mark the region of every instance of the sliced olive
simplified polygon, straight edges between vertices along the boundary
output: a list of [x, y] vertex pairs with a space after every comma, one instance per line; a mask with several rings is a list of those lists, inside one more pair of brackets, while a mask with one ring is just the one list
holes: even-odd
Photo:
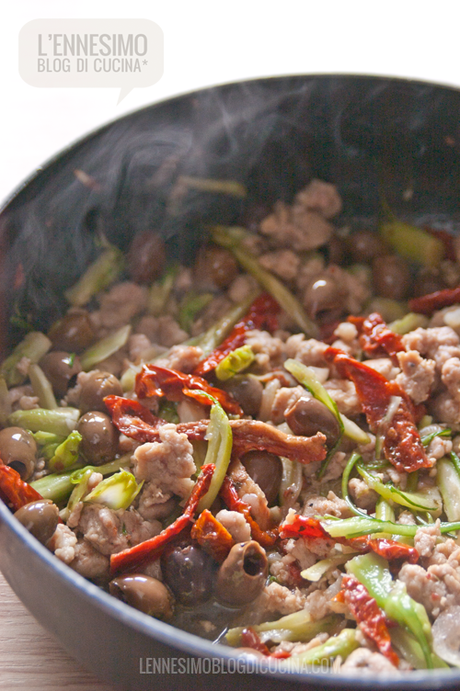
[[294, 434], [304, 436], [313, 436], [318, 432], [322, 432], [327, 437], [327, 447], [332, 448], [339, 438], [340, 432], [339, 422], [333, 413], [322, 403], [316, 399], [300, 398], [286, 410], [284, 414], [286, 421]]
[[268, 573], [268, 560], [264, 549], [254, 540], [234, 545], [219, 570], [216, 585], [216, 596], [220, 602], [234, 606], [241, 606], [251, 602], [263, 591]]
[[51, 351], [40, 360], [39, 364], [45, 375], [51, 384], [54, 392], [59, 397], [65, 396], [72, 380], [82, 369], [78, 356], [62, 351]]
[[274, 454], [264, 451], [253, 450], [241, 456], [241, 460], [251, 478], [257, 483], [264, 493], [267, 499], [268, 504], [271, 505], [275, 502], [278, 496], [282, 475], [283, 467], [280, 458]]
[[263, 392], [263, 385], [256, 376], [248, 374], [244, 375], [236, 375], [226, 381], [218, 384], [233, 396], [240, 405], [246, 415], [257, 416], [259, 412], [261, 404]]
[[59, 518], [59, 511], [57, 506], [50, 500], [44, 499], [29, 503], [20, 508], [14, 515], [27, 530], [43, 544], [47, 543], [54, 533], [58, 524]]
[[213, 585], [216, 563], [198, 544], [177, 545], [163, 553], [161, 561], [162, 572], [165, 582], [172, 590], [177, 601], [185, 605], [193, 606], [207, 601], [211, 596], [213, 589]]
[[157, 232], [147, 230], [139, 233], [135, 236], [130, 247], [127, 257], [128, 270], [133, 280], [138, 283], [150, 283], [161, 275], [165, 267], [166, 259], [166, 255], [164, 242], [161, 236]]
[[125, 602], [135, 608], [149, 615], [162, 620], [169, 620], [173, 614], [173, 597], [169, 589], [160, 581], [152, 577], [134, 574], [117, 577], [109, 583], [109, 590], [112, 595]]
[[77, 430], [82, 436], [80, 450], [87, 461], [96, 465], [100, 465], [113, 459], [116, 453], [118, 444], [118, 434], [110, 418], [107, 414], [97, 411], [91, 411], [82, 416], [79, 421], [77, 426]]
[[118, 379], [112, 374], [108, 372], [102, 372], [97, 370], [90, 373], [81, 388], [79, 408], [82, 414], [91, 411], [107, 412], [107, 408], [103, 400], [104, 397], [110, 395], [123, 396], [123, 389]]
[[84, 309], [67, 314], [53, 325], [49, 331], [48, 335], [53, 344], [53, 348], [71, 353], [80, 353], [92, 344], [95, 339], [95, 334], [88, 314]]
[[27, 431], [19, 427], [9, 427], [0, 431], [0, 458], [5, 465], [9, 465], [19, 472], [23, 480], [30, 478], [34, 471], [36, 459], [37, 445], [32, 435]]

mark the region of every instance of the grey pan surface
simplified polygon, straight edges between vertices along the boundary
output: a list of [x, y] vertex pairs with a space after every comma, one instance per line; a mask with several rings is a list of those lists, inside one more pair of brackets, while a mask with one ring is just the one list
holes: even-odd
[[[189, 262], [209, 223], [251, 223], [278, 198], [288, 200], [314, 176], [337, 183], [345, 202], [344, 222], [354, 221], [374, 227], [382, 187], [393, 208], [402, 216], [428, 219], [432, 225], [457, 229], [460, 207], [460, 92], [427, 83], [382, 78], [345, 76], [300, 76], [236, 83], [180, 96], [123, 117], [71, 146], [39, 170], [13, 195], [0, 214], [0, 296], [3, 348], [19, 339], [21, 334], [9, 320], [16, 310], [36, 328], [45, 329], [64, 309], [63, 291], [74, 282], [95, 255], [94, 237], [101, 228], [110, 240], [125, 250], [134, 233], [153, 226], [164, 235], [170, 255]], [[288, 675], [264, 669], [258, 674], [232, 674], [231, 651], [143, 615], [113, 598], [65, 566], [29, 535], [0, 501], [0, 568], [16, 593], [33, 614], [69, 652], [100, 677], [124, 689], [188, 689], [192, 683], [214, 690], [234, 685], [239, 689], [324, 688], [442, 689], [460, 687], [460, 671], [419, 672], [395, 679], [356, 674], [352, 676], [300, 673]], [[249, 188], [248, 203], [215, 196], [189, 195], [178, 217], [167, 213], [167, 199], [174, 176], [181, 174], [237, 179]], [[216, 658], [227, 662], [229, 673], [151, 675], [146, 673], [152, 658]], [[18, 290], [12, 286], [20, 263], [27, 278]], [[76, 168], [84, 171], [93, 181], [86, 187], [75, 175]], [[403, 200], [401, 190], [412, 189], [410, 201]], [[173, 179], [165, 173], [172, 164]]]

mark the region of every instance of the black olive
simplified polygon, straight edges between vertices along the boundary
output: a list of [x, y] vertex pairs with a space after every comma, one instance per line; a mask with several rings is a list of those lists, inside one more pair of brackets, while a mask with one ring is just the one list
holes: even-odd
[[57, 506], [50, 500], [42, 499], [25, 505], [15, 512], [15, 516], [27, 530], [43, 544], [47, 543], [54, 533], [58, 524], [59, 518], [59, 511]]
[[339, 422], [333, 413], [322, 403], [316, 399], [299, 398], [286, 410], [284, 414], [286, 421], [294, 434], [304, 436], [312, 436], [321, 431], [327, 437], [327, 447], [332, 448], [339, 438], [340, 432]]
[[90, 373], [88, 377], [82, 385], [80, 395], [80, 401], [79, 406], [82, 414], [91, 411], [107, 412], [107, 408], [103, 400], [104, 397], [110, 395], [123, 396], [123, 389], [118, 379], [112, 374], [108, 372], [102, 372], [97, 370]]
[[174, 593], [177, 601], [184, 605], [193, 606], [207, 601], [211, 596], [213, 589], [214, 574], [216, 569], [216, 562], [197, 544], [190, 543], [183, 545], [176, 545], [162, 554], [161, 564], [164, 581]]
[[385, 254], [386, 248], [384, 243], [377, 233], [369, 230], [361, 230], [353, 233], [349, 238], [349, 249], [355, 262], [362, 263], [366, 263], [371, 262], [374, 258]]
[[268, 505], [273, 505], [278, 496], [283, 470], [282, 464], [280, 458], [274, 454], [264, 451], [253, 450], [241, 456], [241, 461], [251, 478], [257, 483], [264, 493], [267, 499]]
[[91, 345], [95, 339], [95, 334], [88, 314], [84, 309], [66, 314], [62, 319], [53, 324], [48, 335], [53, 344], [53, 348], [71, 353], [80, 353]]
[[54, 392], [59, 397], [65, 396], [72, 379], [82, 370], [78, 356], [62, 351], [53, 351], [48, 353], [40, 360], [39, 364], [45, 375], [51, 384]]
[[259, 412], [263, 393], [263, 385], [256, 376], [248, 374], [244, 375], [236, 375], [232, 377], [224, 382], [220, 383], [220, 386], [232, 395], [234, 399], [238, 402], [246, 415], [257, 416]]
[[312, 319], [320, 318], [327, 316], [333, 316], [338, 318], [343, 311], [345, 306], [346, 293], [343, 288], [334, 277], [327, 273], [323, 273], [315, 277], [305, 291], [303, 301], [305, 308]]
[[107, 414], [97, 411], [91, 411], [82, 416], [79, 421], [77, 427], [77, 431], [82, 435], [82, 439], [80, 447], [81, 452], [88, 462], [99, 465], [114, 459], [117, 450], [118, 442], [118, 434], [110, 418]]
[[136, 283], [150, 283], [162, 274], [165, 267], [166, 259], [166, 255], [164, 242], [162, 238], [159, 234], [152, 231], [144, 231], [135, 235], [127, 255], [127, 262], [129, 274]]
[[149, 576], [133, 574], [118, 577], [111, 581], [109, 585], [109, 590], [111, 594], [137, 609], [149, 615], [162, 620], [169, 620], [173, 614], [173, 598], [171, 592], [161, 581]]
[[235, 259], [229, 250], [213, 245], [205, 245], [200, 248], [197, 255], [194, 271], [195, 281], [199, 284], [201, 288], [207, 288], [211, 289], [224, 288], [230, 284], [236, 276], [238, 272], [238, 266]]
[[216, 583], [216, 596], [220, 602], [234, 606], [241, 606], [251, 602], [263, 591], [268, 573], [268, 560], [264, 549], [254, 540], [234, 545], [226, 559], [220, 567]]
[[0, 431], [0, 458], [5, 465], [9, 465], [19, 472], [23, 480], [30, 478], [34, 471], [36, 459], [37, 445], [31, 433], [19, 427], [9, 427]]

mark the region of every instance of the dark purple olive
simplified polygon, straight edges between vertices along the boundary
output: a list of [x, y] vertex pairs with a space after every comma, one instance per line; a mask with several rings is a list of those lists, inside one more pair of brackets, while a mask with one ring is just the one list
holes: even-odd
[[58, 397], [62, 397], [66, 395], [69, 385], [73, 379], [82, 369], [78, 356], [62, 351], [51, 351], [40, 360], [39, 365], [52, 386], [53, 390]]
[[208, 600], [211, 596], [213, 589], [214, 576], [216, 568], [216, 562], [198, 544], [177, 545], [163, 553], [161, 560], [161, 565], [164, 581], [170, 587], [177, 601], [184, 605], [193, 606], [200, 604]]
[[109, 585], [110, 594], [125, 602], [131, 606], [149, 615], [162, 620], [168, 620], [172, 617], [174, 600], [170, 590], [160, 581], [152, 577], [133, 574], [118, 577], [111, 581]]
[[135, 235], [128, 252], [127, 259], [128, 272], [133, 280], [138, 283], [150, 283], [161, 275], [164, 271], [166, 260], [166, 254], [164, 242], [162, 238], [159, 234], [152, 231], [143, 231]]
[[224, 382], [220, 383], [220, 386], [232, 395], [234, 399], [238, 402], [246, 415], [257, 416], [259, 412], [263, 393], [263, 386], [259, 379], [253, 375], [247, 374], [245, 375], [236, 375]]
[[384, 255], [374, 259], [372, 267], [373, 269], [373, 284], [376, 294], [383, 297], [396, 300], [401, 300], [406, 297], [410, 287], [411, 280], [411, 276], [409, 268], [405, 261], [400, 257], [395, 255]]
[[203, 287], [208, 286], [212, 289], [215, 288], [224, 288], [230, 284], [236, 276], [238, 272], [238, 266], [235, 259], [229, 250], [213, 245], [205, 245], [200, 248], [197, 255], [194, 269], [195, 281]]
[[107, 408], [103, 400], [104, 397], [110, 395], [123, 396], [123, 389], [118, 379], [112, 374], [108, 372], [102, 372], [97, 370], [90, 373], [88, 377], [82, 385], [80, 395], [80, 401], [79, 405], [81, 413], [83, 414], [89, 411], [94, 411], [107, 412]]
[[369, 263], [375, 258], [385, 254], [386, 248], [384, 243], [377, 233], [370, 230], [361, 230], [353, 233], [349, 238], [349, 250], [355, 262], [360, 263]]
[[264, 451], [253, 450], [245, 454], [241, 458], [241, 462], [245, 467], [250, 477], [257, 483], [264, 493], [270, 506], [274, 504], [278, 496], [282, 475], [283, 468], [280, 458], [274, 454]]
[[13, 467], [21, 476], [23, 480], [29, 479], [34, 472], [36, 460], [37, 445], [31, 433], [19, 427], [9, 427], [0, 431], [0, 458], [4, 464]]
[[80, 451], [89, 463], [96, 465], [100, 465], [114, 459], [118, 445], [118, 433], [107, 414], [97, 411], [91, 411], [82, 416], [79, 421], [77, 426], [77, 430], [82, 436]]
[[95, 339], [95, 334], [88, 314], [84, 309], [66, 314], [62, 319], [53, 324], [48, 334], [54, 349], [70, 352], [80, 353], [91, 345]]
[[37, 501], [26, 504], [16, 511], [14, 515], [27, 530], [43, 544], [47, 543], [54, 533], [58, 524], [59, 518], [59, 512], [58, 507], [50, 500], [42, 499]]
[[312, 319], [316, 319], [333, 315], [338, 318], [344, 309], [345, 303], [346, 293], [343, 288], [335, 278], [326, 272], [314, 278], [304, 293], [303, 303], [308, 314]]
[[323, 433], [327, 439], [327, 445], [330, 449], [336, 443], [340, 435], [340, 428], [339, 423], [335, 415], [322, 403], [316, 399], [300, 398], [285, 410], [284, 415], [287, 423], [295, 435], [312, 437], [318, 432]]
[[268, 560], [264, 549], [255, 541], [249, 541], [234, 545], [219, 570], [216, 583], [216, 597], [220, 602], [233, 606], [241, 606], [252, 602], [263, 591], [268, 573]]

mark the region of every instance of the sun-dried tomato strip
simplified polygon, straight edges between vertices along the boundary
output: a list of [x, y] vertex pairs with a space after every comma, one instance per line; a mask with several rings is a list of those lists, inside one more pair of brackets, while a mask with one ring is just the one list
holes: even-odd
[[0, 497], [8, 507], [15, 512], [23, 506], [29, 503], [42, 499], [42, 497], [37, 491], [21, 478], [20, 474], [13, 468], [4, 464], [0, 460]]
[[268, 647], [263, 643], [255, 630], [251, 627], [245, 627], [241, 633], [240, 644], [241, 647], [250, 648], [261, 653], [265, 656], [277, 659], [285, 659], [290, 657], [292, 654], [286, 651], [282, 651], [271, 653]]
[[210, 386], [206, 380], [198, 376], [183, 373], [171, 369], [149, 364], [144, 366], [141, 372], [136, 375], [135, 391], [139, 399], [165, 396], [169, 401], [178, 402], [184, 400], [184, 396], [193, 398], [203, 405], [209, 406], [213, 403], [206, 395], [202, 395], [197, 390], [201, 391], [214, 397], [222, 406], [227, 413], [241, 416], [244, 412], [231, 395], [221, 389]]
[[445, 289], [416, 298], [411, 299], [409, 302], [409, 309], [413, 312], [430, 315], [435, 311], [455, 304], [460, 303], [460, 286], [450, 289]]
[[[374, 434], [383, 435], [383, 448], [386, 459], [396, 467], [398, 471], [413, 472], [423, 467], [430, 467], [434, 464], [428, 459], [415, 423], [415, 409], [410, 399], [404, 390], [394, 381], [390, 382], [383, 375], [364, 364], [350, 357], [338, 349], [330, 347], [326, 350], [324, 355], [327, 361], [333, 363], [342, 377], [349, 379], [355, 384], [357, 394], [371, 430]], [[401, 400], [397, 409], [389, 421], [384, 420], [393, 398], [398, 396]]]
[[166, 545], [186, 528], [190, 526], [200, 500], [208, 491], [215, 468], [213, 463], [202, 466], [200, 475], [185, 506], [183, 513], [172, 524], [167, 527], [158, 535], [130, 548], [111, 556], [110, 565], [111, 574], [115, 575], [134, 570], [146, 565], [161, 554]]
[[388, 356], [392, 358], [394, 364], [398, 364], [396, 353], [405, 350], [401, 336], [390, 330], [379, 313], [372, 313], [366, 318], [352, 317], [348, 319], [358, 328], [360, 333], [359, 342], [367, 357], [375, 357]]
[[236, 324], [228, 337], [206, 358], [198, 364], [193, 373], [196, 375], [203, 376], [214, 370], [217, 365], [231, 352], [237, 348], [245, 344], [246, 339], [246, 335], [249, 330], [265, 328], [269, 331], [274, 332], [277, 328], [277, 318], [280, 308], [278, 304], [270, 294], [266, 293], [261, 293], [254, 301], [250, 307], [247, 314]]
[[119, 431], [129, 437], [133, 438], [142, 443], [160, 440], [157, 428], [160, 424], [164, 424], [167, 422], [153, 415], [148, 409], [137, 401], [113, 395], [104, 398], [104, 402], [112, 417], [112, 421]]
[[346, 603], [364, 634], [376, 644], [380, 652], [397, 668], [399, 664], [399, 659], [396, 653], [392, 647], [386, 616], [377, 604], [376, 600], [372, 598], [365, 586], [358, 581], [354, 576], [344, 575], [342, 583], [342, 589], [338, 594], [335, 599]]
[[332, 539], [323, 527], [318, 519], [311, 517], [296, 515], [293, 521], [283, 523], [280, 528], [279, 535], [280, 539], [296, 538], [303, 537], [307, 538], [332, 540]]
[[191, 531], [191, 537], [197, 541], [216, 561], [222, 563], [228, 555], [235, 542], [228, 530], [223, 525], [209, 510], [205, 509], [200, 515], [194, 524]]
[[224, 479], [220, 492], [221, 497], [229, 509], [243, 514], [248, 524], [250, 525], [252, 538], [261, 544], [265, 548], [272, 547], [277, 538], [277, 530], [266, 531], [262, 530], [251, 514], [250, 506], [239, 497], [236, 489], [231, 479], [227, 475]]

